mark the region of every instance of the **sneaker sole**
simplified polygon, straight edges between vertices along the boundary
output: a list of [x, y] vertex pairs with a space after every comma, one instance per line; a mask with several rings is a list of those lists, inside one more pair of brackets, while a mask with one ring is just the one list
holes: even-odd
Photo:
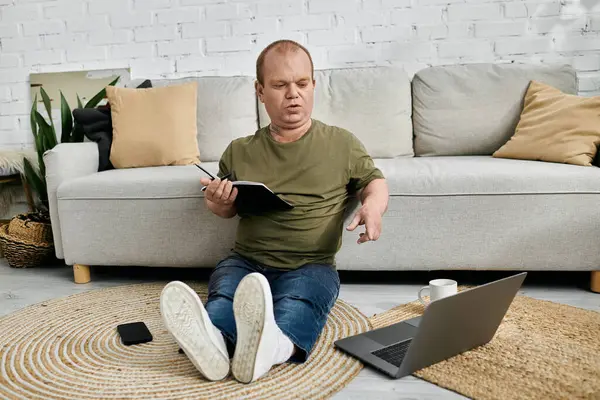
[[[224, 379], [229, 374], [229, 357], [224, 355], [212, 338], [208, 331], [208, 327], [212, 325], [205, 309], [197, 295], [191, 288], [181, 282], [175, 281], [166, 285], [161, 294], [160, 301], [160, 308], [163, 322], [180, 347], [205, 378], [214, 381]], [[175, 308], [180, 305], [179, 309]]]
[[[234, 377], [239, 381], [243, 383], [250, 383], [253, 379], [256, 363], [256, 359], [260, 345], [265, 322], [265, 315], [270, 311], [272, 314], [272, 303], [270, 290], [266, 277], [258, 275], [249, 275], [241, 281], [236, 291], [233, 304], [237, 333], [237, 339], [236, 348], [232, 362], [232, 372]], [[267, 284], [263, 286], [260, 280], [264, 280]]]

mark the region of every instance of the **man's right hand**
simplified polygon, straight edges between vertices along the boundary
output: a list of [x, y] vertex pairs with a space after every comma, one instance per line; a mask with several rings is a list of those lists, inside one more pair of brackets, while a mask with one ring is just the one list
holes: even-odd
[[208, 178], [201, 178], [201, 185], [206, 186], [205, 195], [206, 199], [223, 210], [212, 210], [218, 214], [222, 214], [216, 211], [224, 211], [233, 207], [239, 189], [233, 187], [231, 182], [227, 179], [221, 181], [219, 178], [212, 180]]

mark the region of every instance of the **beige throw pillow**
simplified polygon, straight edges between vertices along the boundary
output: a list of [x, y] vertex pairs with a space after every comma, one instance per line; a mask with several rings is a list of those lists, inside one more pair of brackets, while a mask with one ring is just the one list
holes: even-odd
[[115, 168], [127, 168], [172, 165], [185, 165], [200, 162], [197, 138], [197, 82], [191, 82], [180, 85], [142, 89], [119, 88], [111, 86], [107, 86], [107, 96], [110, 104], [113, 129], [113, 136], [110, 159]]
[[515, 133], [509, 141], [493, 154], [494, 157], [542, 161], [591, 166], [597, 151], [597, 147], [600, 142], [600, 97], [584, 97], [566, 94], [557, 89], [536, 81], [532, 81], [529, 86], [525, 97], [524, 106]]

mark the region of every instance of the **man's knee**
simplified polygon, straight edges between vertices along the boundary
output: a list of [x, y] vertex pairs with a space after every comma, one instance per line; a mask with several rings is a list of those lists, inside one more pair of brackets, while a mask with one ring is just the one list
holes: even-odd
[[279, 291], [273, 294], [273, 300], [276, 313], [283, 318], [287, 318], [308, 321], [322, 318], [328, 314], [337, 299], [337, 290], [314, 286], [306, 285], [304, 290], [289, 292]]
[[320, 309], [329, 310], [333, 305], [339, 294], [340, 282], [338, 273], [333, 267], [325, 265], [308, 265], [297, 270], [284, 274], [273, 287], [273, 293], [274, 301], [284, 300], [284, 299], [303, 303]]
[[232, 300], [236, 289], [240, 281], [247, 275], [254, 271], [252, 268], [245, 260], [232, 256], [223, 260], [217, 265], [210, 278], [208, 288], [209, 294], [209, 298], [214, 297], [223, 297]]

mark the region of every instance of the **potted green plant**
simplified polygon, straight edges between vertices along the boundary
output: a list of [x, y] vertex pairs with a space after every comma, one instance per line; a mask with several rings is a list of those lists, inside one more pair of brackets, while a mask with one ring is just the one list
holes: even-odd
[[[24, 159], [24, 171], [25, 178], [37, 198], [36, 204], [40, 212], [48, 212], [48, 198], [45, 174], [45, 166], [43, 160], [43, 156], [45, 152], [55, 147], [58, 143], [55, 128], [52, 117], [50, 100], [43, 87], [40, 87], [40, 94], [50, 121], [49, 124], [37, 109], [37, 95], [35, 96], [30, 115], [30, 121], [36, 150], [38, 157], [38, 169], [35, 168], [28, 159]], [[72, 112], [61, 90], [60, 92], [61, 100], [61, 143], [76, 142], [82, 142], [84, 139], [84, 133], [74, 125], [73, 120]], [[77, 96], [78, 108], [95, 108], [106, 96], [106, 89], [104, 88], [83, 105], [78, 95]], [[119, 76], [108, 85], [113, 86], [118, 82]]]
[[[34, 211], [17, 215], [11, 221], [0, 228], [0, 245], [9, 264], [13, 267], [32, 267], [47, 262], [53, 257], [54, 251], [49, 211], [47, 187], [45, 174], [46, 172], [43, 155], [58, 144], [56, 132], [52, 117], [51, 102], [49, 97], [44, 89], [40, 86], [40, 94], [50, 122], [45, 119], [37, 109], [37, 94], [33, 102], [30, 115], [30, 120], [37, 157], [37, 169], [28, 158], [24, 158], [24, 178], [29, 186], [34, 198]], [[72, 112], [61, 90], [60, 92], [61, 102], [61, 143], [83, 142], [84, 138], [83, 132], [73, 121]], [[77, 94], [78, 108], [95, 108], [106, 96], [106, 91], [104, 87], [84, 105]], [[118, 82], [119, 77], [108, 84], [112, 86]]]

